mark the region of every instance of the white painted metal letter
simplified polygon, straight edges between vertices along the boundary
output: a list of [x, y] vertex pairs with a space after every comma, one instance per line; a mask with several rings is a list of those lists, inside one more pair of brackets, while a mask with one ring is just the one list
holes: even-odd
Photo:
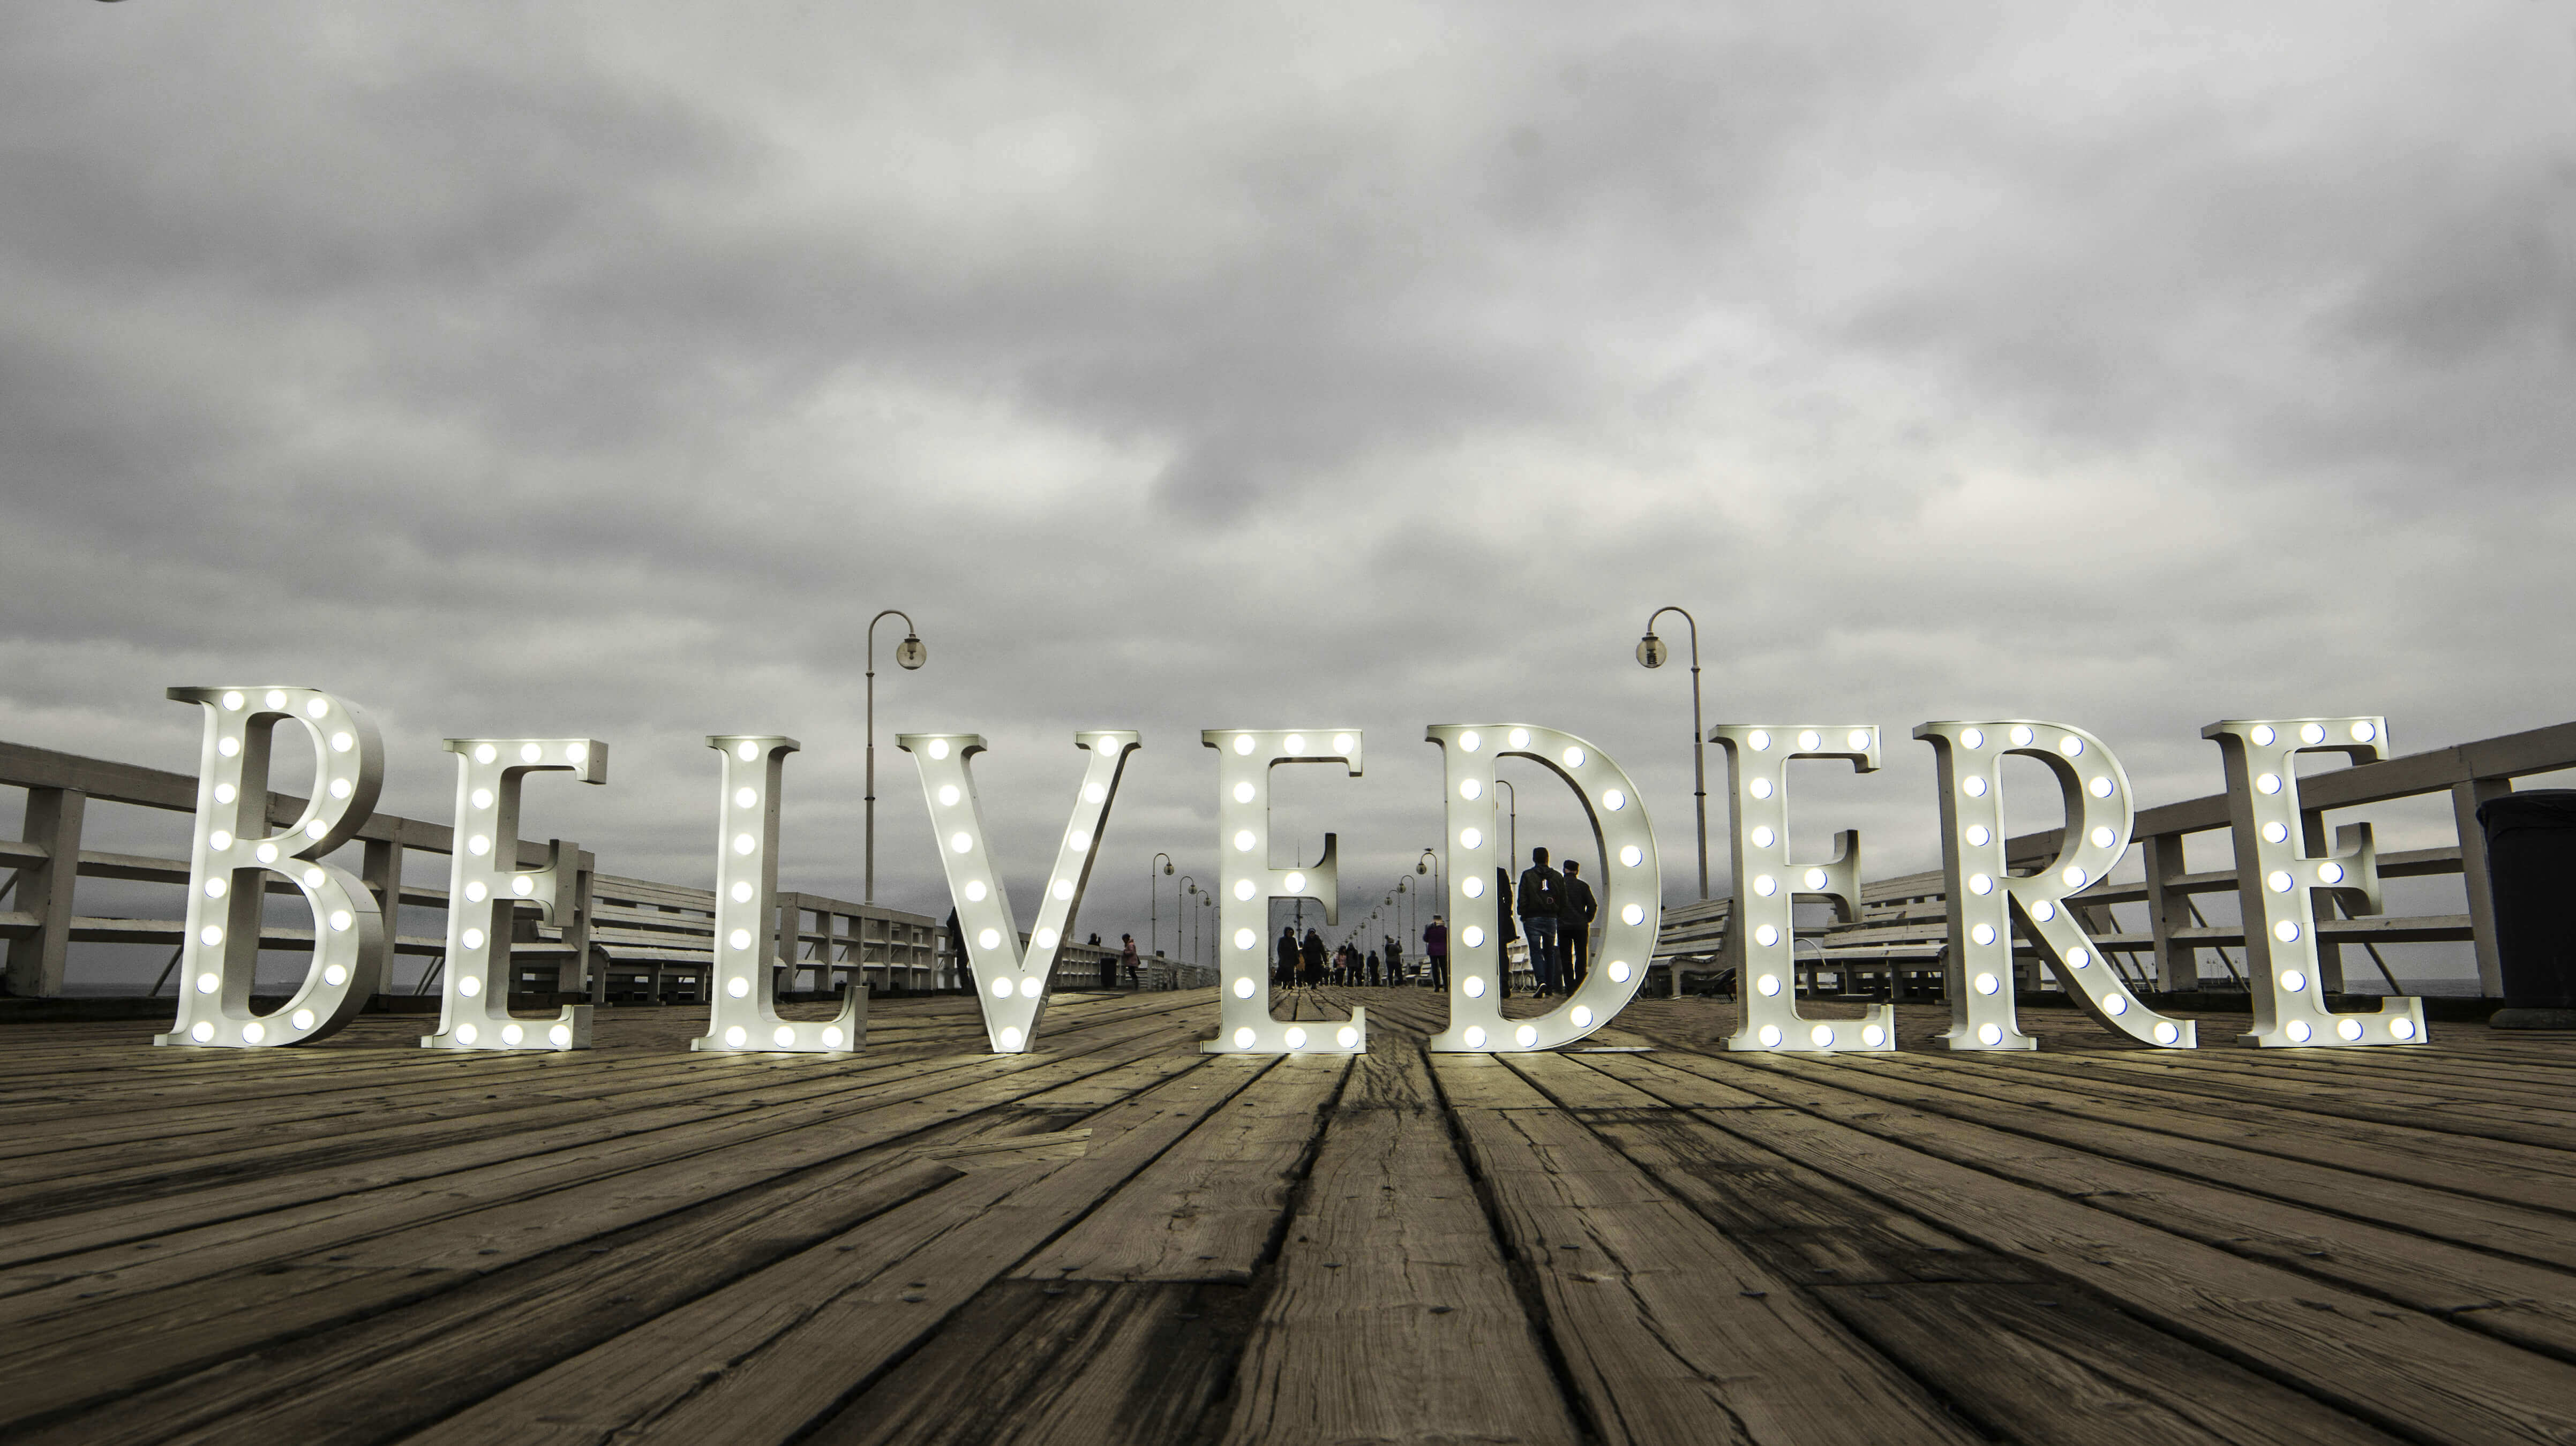
[[1731, 847], [1736, 892], [1728, 932], [1729, 951], [1738, 964], [1739, 1023], [1727, 1049], [1796, 1052], [1889, 1051], [1897, 1047], [1893, 1006], [1873, 1003], [1859, 1020], [1812, 1021], [1799, 1015], [1795, 999], [1795, 941], [1793, 900], [1800, 896], [1830, 899], [1845, 920], [1859, 917], [1860, 840], [1857, 831], [1840, 832], [1836, 857], [1825, 864], [1795, 865], [1790, 859], [1786, 805], [1787, 764], [1794, 758], [1847, 758], [1859, 773], [1875, 771], [1880, 765], [1879, 735], [1873, 725], [1734, 725], [1714, 726], [1708, 737], [1726, 750], [1734, 819]]
[[[335, 1033], [357, 1015], [381, 985], [391, 936], [375, 899], [355, 876], [317, 859], [354, 837], [372, 813], [382, 780], [382, 746], [372, 723], [352, 704], [316, 689], [275, 687], [178, 688], [166, 690], [172, 700], [203, 704], [205, 717], [177, 1013], [172, 1030], [153, 1041], [166, 1046], [260, 1047], [306, 1043]], [[273, 871], [291, 879], [303, 893], [314, 920], [312, 953], [302, 984], [275, 1014], [259, 1017], [249, 1011], [262, 935], [266, 874]], [[279, 833], [268, 832], [269, 763], [274, 724], [286, 720], [299, 724], [313, 741], [317, 759], [313, 795], [300, 818]]]
[[[1425, 737], [1443, 748], [1451, 976], [1449, 1024], [1428, 1042], [1434, 1052], [1512, 1052], [1558, 1048], [1592, 1034], [1628, 1005], [1643, 982], [1660, 924], [1660, 866], [1650, 822], [1633, 783], [1615, 761], [1575, 735], [1534, 725], [1432, 725]], [[1599, 919], [1606, 925], [1595, 965], [1566, 999], [1544, 1015], [1507, 1021], [1500, 1012], [1502, 959], [1495, 871], [1500, 866], [1495, 825], [1496, 764], [1500, 755], [1532, 759], [1564, 779], [1581, 800], [1604, 865]]]
[[2224, 755], [2248, 969], [2253, 975], [2253, 1029], [2243, 1039], [2260, 1047], [2344, 1047], [2424, 1043], [2426, 1036], [2419, 1000], [2390, 996], [2372, 1013], [2335, 1013], [2327, 1008], [2318, 974], [2317, 929], [2311, 893], [2333, 893], [2355, 915], [2382, 912], [2376, 854], [2368, 823], [2337, 829], [2334, 854], [2318, 858], [2308, 855], [2294, 762], [2298, 752], [2340, 752], [2357, 762], [2385, 757], [2386, 719], [2369, 717], [2221, 721], [2204, 728], [2203, 736], [2218, 742]]
[[1218, 752], [1220, 893], [1221, 1022], [1218, 1037], [1202, 1047], [1210, 1053], [1365, 1053], [1367, 1033], [1365, 1009], [1355, 1006], [1348, 1021], [1281, 1022], [1271, 1015], [1267, 990], [1271, 942], [1268, 933], [1269, 903], [1274, 898], [1307, 898], [1321, 902], [1327, 924], [1338, 923], [1337, 839], [1328, 832], [1320, 862], [1310, 867], [1273, 868], [1270, 864], [1269, 782], [1272, 767], [1279, 763], [1344, 763], [1351, 777], [1362, 775], [1362, 733], [1356, 729], [1268, 730], [1203, 730], [1203, 743]]
[[727, 735], [705, 739], [721, 756], [716, 914], [709, 1029], [690, 1044], [697, 1051], [843, 1053], [863, 1048], [868, 990], [863, 978], [850, 984], [838, 1016], [828, 1021], [781, 1020], [775, 1009], [776, 967], [795, 968], [793, 932], [782, 941], [789, 957], [774, 959], [772, 925], [782, 921], [775, 905], [781, 781], [785, 757], [801, 747], [794, 739], [772, 735]]
[[441, 1018], [437, 1033], [421, 1038], [423, 1047], [468, 1050], [558, 1050], [588, 1047], [592, 1012], [588, 1004], [562, 1006], [553, 1019], [513, 1017], [508, 1011], [513, 915], [520, 904], [533, 904], [545, 922], [567, 921], [577, 904], [578, 850], [559, 839], [550, 841], [547, 864], [531, 870], [517, 867], [520, 790], [525, 774], [566, 770], [589, 784], [604, 784], [607, 746], [595, 739], [445, 739], [445, 748], [459, 757]]
[[969, 760], [988, 746], [979, 734], [898, 734], [898, 745], [916, 758], [992, 1049], [999, 1053], [1026, 1053], [1034, 1040], [1055, 962], [1077, 911], [1128, 754], [1140, 747], [1139, 734], [1124, 729], [1076, 732], [1075, 744], [1090, 753], [1085, 775], [1024, 955], [1012, 907], [988, 852]]
[[[2121, 982], [2065, 901], [2104, 877], [2124, 857], [2134, 826], [2133, 795], [2120, 761], [2094, 734], [2063, 725], [2027, 720], [1924, 723], [1913, 732], [1935, 748], [1938, 766], [1949, 925], [1951, 1028], [1942, 1036], [1953, 1050], [2030, 1050], [2038, 1041], [2017, 1029], [2012, 962], [2014, 917], [2068, 993], [2098, 1024], [2147, 1044], [2187, 1049], [2197, 1044], [2193, 1022], [2165, 1017], [2141, 1003]], [[2001, 805], [2002, 759], [2014, 753], [2038, 759], [2060, 784], [2068, 827], [2060, 851], [2032, 876], [2014, 877], [2008, 866]]]

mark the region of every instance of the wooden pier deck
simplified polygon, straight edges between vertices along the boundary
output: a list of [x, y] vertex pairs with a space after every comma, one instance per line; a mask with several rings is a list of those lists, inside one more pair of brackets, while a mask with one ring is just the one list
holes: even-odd
[[145, 1023], [22, 1024], [0, 1033], [0, 1439], [51, 1442], [821, 1442], [2576, 1442], [2576, 1042], [2445, 1026], [2419, 1051], [2153, 1054], [2117, 1047], [2069, 1012], [2030, 1010], [2041, 1054], [1956, 1056], [1926, 1046], [1942, 1015], [1904, 1010], [1905, 1054], [1817, 1061], [1714, 1051], [1729, 1005], [1643, 1001], [1584, 1052], [1476, 1059], [1421, 1052], [1442, 1003], [1419, 991], [1353, 990], [1302, 1003], [1309, 1016], [1367, 1003], [1375, 1050], [1357, 1061], [1203, 1056], [1216, 1013], [1209, 993], [1061, 996], [1032, 1056], [987, 1056], [968, 1000], [881, 1001], [866, 1054], [842, 1060], [689, 1055], [696, 1010], [606, 1010], [589, 1053], [473, 1057], [405, 1048], [423, 1021], [372, 1016], [320, 1048], [255, 1055], [150, 1049]]

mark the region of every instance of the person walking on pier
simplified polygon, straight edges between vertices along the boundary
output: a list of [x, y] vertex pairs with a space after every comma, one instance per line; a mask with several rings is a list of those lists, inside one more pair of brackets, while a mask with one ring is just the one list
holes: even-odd
[[1587, 881], [1580, 878], [1578, 861], [1569, 859], [1563, 869], [1566, 890], [1565, 909], [1560, 918], [1560, 953], [1566, 966], [1568, 993], [1588, 978], [1591, 926], [1599, 911], [1598, 901]]
[[1396, 936], [1384, 936], [1384, 958], [1388, 985], [1400, 987], [1405, 981], [1402, 972], [1402, 951]]
[[1532, 865], [1522, 873], [1518, 888], [1518, 915], [1528, 945], [1537, 995], [1544, 996], [1561, 992], [1559, 979], [1558, 926], [1566, 905], [1565, 877], [1549, 865], [1549, 851], [1542, 846], [1531, 850]]
[[1274, 985], [1280, 988], [1292, 988], [1298, 983], [1300, 948], [1293, 925], [1283, 925], [1283, 930], [1276, 946]]
[[1320, 987], [1325, 977], [1327, 951], [1318, 931], [1310, 927], [1304, 938], [1301, 948], [1303, 964], [1303, 982], [1311, 989]]
[[1434, 919], [1422, 930], [1430, 986], [1445, 992], [1449, 985], [1448, 958], [1448, 931], [1442, 916], [1435, 914]]
[[1380, 955], [1375, 951], [1371, 951], [1366, 957], [1367, 984], [1372, 987], [1380, 987], [1382, 980], [1382, 965]]
[[[1139, 954], [1131, 934], [1122, 934], [1122, 947], [1114, 968], [1122, 968], [1131, 987], [1137, 973]], [[1111, 987], [1116, 987], [1116, 974], [1112, 973]]]

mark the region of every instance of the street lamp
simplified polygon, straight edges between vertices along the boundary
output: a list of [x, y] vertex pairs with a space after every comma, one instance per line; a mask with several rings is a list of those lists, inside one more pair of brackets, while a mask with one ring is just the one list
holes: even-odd
[[1657, 610], [1649, 619], [1646, 632], [1635, 650], [1638, 661], [1648, 669], [1660, 668], [1666, 660], [1669, 651], [1653, 630], [1655, 621], [1666, 612], [1679, 613], [1690, 627], [1693, 712], [1692, 741], [1694, 764], [1699, 874], [1699, 897], [1704, 903], [1708, 898], [1708, 854], [1705, 799], [1704, 734], [1701, 718], [1700, 662], [1697, 648], [1695, 619], [1686, 610], [1676, 606], [1668, 606]]
[[[1161, 864], [1161, 875], [1172, 876], [1174, 868], [1173, 863], [1168, 854], [1159, 852], [1149, 862], [1149, 953], [1159, 951], [1157, 889], [1153, 864], [1158, 860]], [[1178, 944], [1176, 924], [1176, 949]]]
[[[1445, 902], [1445, 894], [1441, 882], [1440, 857], [1433, 849], [1426, 848], [1418, 858], [1415, 871], [1417, 876], [1428, 874], [1433, 880], [1432, 889], [1436, 915], [1440, 903]], [[1419, 905], [1417, 902], [1417, 920]]]
[[[1186, 918], [1176, 920], [1175, 951], [1181, 951], [1188, 962], [1196, 963], [1197, 911], [1183, 906]], [[1195, 898], [1199, 894], [1193, 876], [1181, 875], [1180, 886], [1185, 896]], [[1185, 947], [1180, 934], [1185, 924], [1190, 928], [1189, 944]]]
[[1516, 869], [1520, 866], [1521, 857], [1517, 848], [1517, 807], [1516, 790], [1510, 780], [1497, 779], [1496, 786], [1506, 791], [1509, 798], [1508, 831], [1508, 842], [1510, 865]]
[[902, 616], [907, 628], [907, 636], [896, 648], [895, 659], [905, 670], [917, 670], [927, 661], [927, 649], [908, 614], [889, 607], [871, 620], [867, 635], [866, 673], [866, 770], [865, 793], [866, 837], [863, 903], [873, 904], [876, 796], [874, 790], [873, 698], [874, 694], [873, 640], [875, 627], [886, 616]]

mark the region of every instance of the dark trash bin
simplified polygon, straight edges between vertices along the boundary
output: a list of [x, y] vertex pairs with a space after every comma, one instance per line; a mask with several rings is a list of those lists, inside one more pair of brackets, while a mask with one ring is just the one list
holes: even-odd
[[2506, 1007], [2489, 1020], [2493, 1028], [2576, 1029], [2576, 790], [2552, 789], [2513, 793], [2487, 801], [2476, 811], [2486, 839], [2497, 948]]

